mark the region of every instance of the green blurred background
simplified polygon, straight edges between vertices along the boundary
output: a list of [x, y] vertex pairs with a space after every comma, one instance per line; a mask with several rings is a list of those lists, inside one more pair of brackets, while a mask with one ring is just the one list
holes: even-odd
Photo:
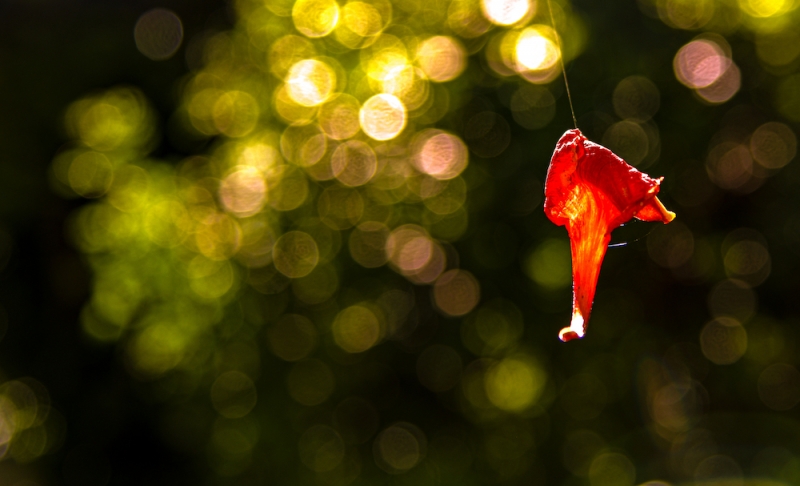
[[[782, 485], [800, 484], [800, 443], [797, 270], [800, 253], [800, 173], [795, 159], [800, 108], [800, 4], [797, 0], [725, 0], [551, 1], [519, 0], [377, 0], [101, 1], [5, 0], [0, 5], [0, 466], [2, 486], [209, 485]], [[555, 142], [573, 124], [558, 58], [562, 47], [579, 129], [652, 177], [665, 177], [659, 197], [678, 218], [667, 226], [634, 222], [617, 230], [605, 259], [587, 337], [564, 345], [556, 337], [571, 315], [569, 239], [542, 212], [543, 182]]]

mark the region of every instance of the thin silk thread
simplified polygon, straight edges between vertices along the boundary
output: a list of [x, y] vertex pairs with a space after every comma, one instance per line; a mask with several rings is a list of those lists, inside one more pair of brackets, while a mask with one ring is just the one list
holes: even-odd
[[560, 37], [558, 34], [551, 4], [551, 0], [547, 0], [549, 13], [550, 13], [552, 27], [555, 32], [556, 43], [559, 51], [559, 59], [565, 83], [565, 85], [574, 126], [577, 130], [577, 122], [572, 100], [563, 57], [563, 52], [560, 41]]

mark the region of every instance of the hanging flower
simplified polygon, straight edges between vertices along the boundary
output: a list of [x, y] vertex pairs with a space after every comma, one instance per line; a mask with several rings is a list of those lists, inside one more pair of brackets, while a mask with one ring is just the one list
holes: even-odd
[[548, 218], [557, 225], [566, 226], [571, 243], [573, 279], [573, 310], [570, 326], [560, 330], [559, 337], [563, 342], [584, 336], [590, 315], [600, 268], [613, 230], [635, 217], [640, 220], [670, 222], [676, 215], [666, 209], [656, 196], [663, 178], [654, 179], [632, 167], [608, 149], [590, 141], [576, 128], [566, 132], [559, 140], [550, 163], [546, 180], [544, 210]]

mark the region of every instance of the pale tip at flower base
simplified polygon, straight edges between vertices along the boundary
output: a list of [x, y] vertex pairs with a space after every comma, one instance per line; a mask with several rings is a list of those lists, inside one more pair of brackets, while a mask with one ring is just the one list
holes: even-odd
[[660, 221], [668, 224], [676, 215], [664, 207], [657, 197], [663, 178], [654, 179], [632, 167], [608, 149], [586, 139], [577, 128], [566, 132], [558, 142], [549, 166], [545, 187], [544, 211], [552, 222], [566, 227], [570, 238], [573, 276], [573, 311], [570, 326], [560, 330], [559, 337], [564, 342], [584, 337], [590, 316], [601, 265], [613, 230], [633, 218], [645, 221]]
[[571, 322], [569, 327], [562, 328], [559, 334], [559, 339], [564, 342], [567, 342], [574, 339], [578, 339], [583, 337], [585, 333], [585, 322], [583, 317], [577, 308], [573, 313]]

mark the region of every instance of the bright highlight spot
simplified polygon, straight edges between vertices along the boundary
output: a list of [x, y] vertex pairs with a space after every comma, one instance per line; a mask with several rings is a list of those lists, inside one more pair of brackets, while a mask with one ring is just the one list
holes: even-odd
[[316, 106], [324, 102], [330, 97], [336, 86], [336, 76], [332, 68], [325, 63], [314, 59], [308, 59], [297, 62], [289, 70], [286, 80], [287, 91], [290, 98], [295, 102], [303, 106]]
[[401, 101], [395, 96], [390, 94], [378, 94], [368, 99], [361, 108], [359, 119], [362, 130], [370, 137], [379, 141], [383, 141], [392, 139], [399, 135], [406, 126], [407, 116], [405, 107]]
[[544, 70], [552, 68], [558, 61], [560, 54], [559, 50], [555, 43], [548, 37], [544, 35], [545, 29], [534, 27], [529, 27], [522, 32], [518, 37], [515, 51], [518, 70]]
[[530, 13], [532, 13], [533, 7], [531, 0], [481, 0], [481, 8], [484, 15], [488, 20], [495, 24], [505, 26], [511, 25], [520, 21]]

